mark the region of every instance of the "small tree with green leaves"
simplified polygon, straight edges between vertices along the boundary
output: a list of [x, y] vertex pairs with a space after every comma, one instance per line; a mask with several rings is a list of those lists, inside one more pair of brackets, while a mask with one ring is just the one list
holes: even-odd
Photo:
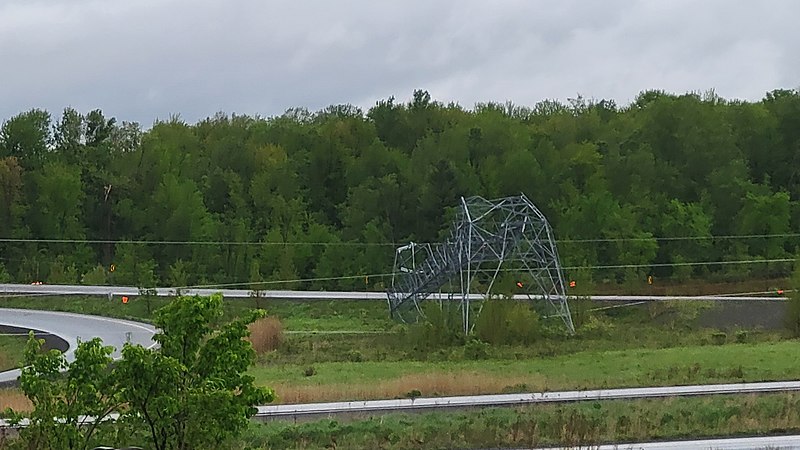
[[260, 310], [252, 312], [246, 316], [223, 325], [218, 325], [223, 313], [222, 296], [216, 295], [209, 297], [179, 297], [155, 313], [154, 324], [162, 331], [154, 336], [160, 347], [156, 349], [147, 349], [137, 345], [126, 345], [123, 351], [123, 360], [119, 362], [116, 369], [118, 378], [122, 384], [121, 397], [130, 408], [124, 415], [124, 420], [143, 425], [149, 432], [152, 448], [159, 450], [171, 450], [214, 447], [240, 432], [247, 426], [248, 418], [257, 412], [256, 405], [272, 402], [275, 393], [270, 389], [255, 386], [253, 377], [245, 372], [255, 361], [255, 354], [250, 343], [244, 339], [249, 333], [247, 326], [265, 314]]
[[120, 407], [120, 401], [111, 365], [113, 348], [103, 345], [99, 338], [80, 343], [76, 349], [74, 362], [68, 363], [64, 355], [58, 350], [42, 351], [43, 340], [35, 338], [31, 332], [24, 354], [24, 367], [19, 378], [20, 387], [33, 405], [31, 413], [19, 413], [7, 409], [6, 414], [14, 423], [28, 419], [28, 425], [20, 430], [20, 439], [14, 443], [21, 448], [42, 450], [81, 449], [92, 448], [111, 432], [112, 423], [106, 420], [110, 414]]

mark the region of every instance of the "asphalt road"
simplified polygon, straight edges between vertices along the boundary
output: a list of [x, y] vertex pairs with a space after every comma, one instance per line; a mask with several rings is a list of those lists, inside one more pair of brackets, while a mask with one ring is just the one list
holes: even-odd
[[[0, 324], [23, 329], [34, 329], [48, 332], [59, 337], [68, 343], [69, 347], [65, 354], [69, 362], [73, 359], [78, 340], [88, 340], [95, 337], [100, 337], [106, 345], [115, 347], [114, 357], [120, 357], [119, 351], [126, 342], [138, 343], [147, 347], [154, 345], [152, 338], [155, 333], [155, 328], [148, 324], [103, 317], [61, 312], [55, 312], [19, 309], [0, 308]], [[19, 370], [0, 372], [0, 384], [15, 380], [19, 374]]]
[[[138, 296], [139, 288], [127, 286], [91, 286], [69, 285], [50, 285], [0, 284], [0, 294], [13, 295], [74, 295], [113, 296], [117, 298], [121, 296]], [[360, 292], [314, 291], [264, 290], [257, 293], [262, 298], [298, 300], [374, 300], [386, 301], [387, 297], [385, 292]], [[604, 296], [592, 296], [592, 300], [605, 301], [632, 301], [695, 300], [720, 301], [745, 300], [768, 300], [783, 301], [787, 299], [781, 296], [763, 297], [735, 296], [662, 296], [640, 295], [608, 295]], [[243, 289], [181, 289], [181, 293], [187, 295], [201, 295], [205, 296], [220, 292], [225, 298], [248, 298], [256, 295], [255, 291]], [[175, 288], [156, 288], [157, 296], [170, 296], [175, 295]], [[470, 298], [474, 300], [482, 299], [484, 295], [471, 293]], [[516, 295], [515, 298], [527, 299], [527, 295]], [[434, 294], [429, 298], [434, 299], [439, 298], [439, 294]], [[441, 298], [448, 299], [447, 294], [441, 294]]]

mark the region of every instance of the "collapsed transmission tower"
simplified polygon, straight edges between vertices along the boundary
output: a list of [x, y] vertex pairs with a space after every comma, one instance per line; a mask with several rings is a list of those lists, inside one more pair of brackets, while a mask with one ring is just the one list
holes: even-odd
[[[500, 272], [512, 272], [527, 279], [525, 284], [519, 282], [517, 286], [527, 286], [527, 298], [534, 300], [545, 300], [551, 308], [553, 316], [561, 317], [570, 333], [575, 332], [568, 305], [564, 281], [553, 233], [545, 217], [524, 194], [490, 201], [478, 196], [463, 198], [449, 236], [442, 244], [419, 244], [412, 242], [396, 249], [392, 284], [387, 292], [390, 314], [401, 321], [413, 321], [422, 315], [421, 302], [447, 285], [460, 290], [460, 304], [464, 333], [471, 331], [470, 314], [470, 300], [488, 298]], [[478, 277], [486, 292], [471, 293]], [[452, 300], [458, 293], [451, 293], [446, 296]]]

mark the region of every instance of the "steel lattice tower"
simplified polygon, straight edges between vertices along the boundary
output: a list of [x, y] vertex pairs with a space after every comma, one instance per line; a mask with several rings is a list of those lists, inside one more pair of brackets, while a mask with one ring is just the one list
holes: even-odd
[[[570, 333], [575, 332], [568, 305], [564, 279], [552, 230], [544, 216], [524, 194], [490, 201], [478, 196], [461, 199], [461, 203], [449, 237], [445, 242], [437, 244], [417, 244], [413, 242], [396, 249], [392, 286], [387, 292], [390, 315], [404, 321], [416, 320], [422, 313], [420, 303], [449, 283], [460, 288], [460, 304], [465, 334], [471, 330], [470, 315], [470, 300], [488, 298], [500, 271], [507, 271], [525, 275], [529, 284], [536, 292], [525, 292], [530, 300], [547, 300], [552, 310], [552, 315], [562, 318]], [[475, 277], [480, 274], [487, 282], [486, 292], [472, 293]], [[451, 298], [458, 294], [447, 294]]]

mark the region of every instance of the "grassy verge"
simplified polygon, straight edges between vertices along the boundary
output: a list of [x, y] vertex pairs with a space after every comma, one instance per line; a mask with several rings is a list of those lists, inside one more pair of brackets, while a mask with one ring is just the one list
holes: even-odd
[[[512, 360], [396, 361], [331, 362], [308, 365], [260, 365], [250, 370], [258, 383], [276, 389], [279, 402], [286, 403], [397, 398], [419, 396], [440, 396], [647, 386], [658, 386], [799, 379], [800, 367], [796, 358], [800, 345], [798, 341], [760, 343], [595, 352], [591, 351], [547, 358]], [[12, 390], [6, 394], [16, 401]], [[4, 400], [0, 395], [0, 410]]]
[[253, 425], [248, 432], [237, 444], [237, 448], [270, 449], [346, 448], [351, 449], [407, 449], [532, 447], [552, 445], [589, 445], [607, 442], [627, 442], [751, 434], [787, 433], [800, 429], [800, 397], [794, 394], [771, 394], [758, 396], [724, 396], [700, 398], [681, 398], [653, 400], [592, 402], [560, 405], [542, 405], [520, 408], [501, 408], [459, 413], [435, 413], [420, 415], [394, 415], [371, 419], [343, 422], [328, 420], [298, 424], [279, 422]]
[[[227, 299], [225, 303], [226, 314], [233, 317], [245, 309], [260, 308], [267, 310], [268, 314], [280, 317], [286, 330], [316, 331], [387, 331], [398, 325], [389, 318], [385, 303], [372, 301], [299, 301], [251, 299]], [[153, 312], [167, 303], [170, 298], [162, 297], [152, 298], [134, 297], [126, 304], [122, 304], [118, 296], [110, 301], [104, 297], [68, 296], [41, 296], [37, 297], [0, 297], [0, 307], [35, 309], [71, 312], [144, 321], [150, 321]]]
[[280, 401], [287, 403], [314, 401], [329, 401], [404, 397], [417, 390], [417, 395], [430, 396], [624, 387], [800, 379], [800, 365], [795, 357], [800, 347], [798, 340], [749, 344], [713, 345], [656, 349], [642, 349], [603, 351], [589, 351], [553, 357], [515, 360], [395, 361], [335, 362], [319, 363], [308, 366], [289, 364], [256, 366], [251, 372], [259, 382], [276, 388]]
[[0, 371], [3, 371], [17, 367], [18, 363], [22, 360], [25, 344], [27, 337], [13, 336], [0, 336]]

